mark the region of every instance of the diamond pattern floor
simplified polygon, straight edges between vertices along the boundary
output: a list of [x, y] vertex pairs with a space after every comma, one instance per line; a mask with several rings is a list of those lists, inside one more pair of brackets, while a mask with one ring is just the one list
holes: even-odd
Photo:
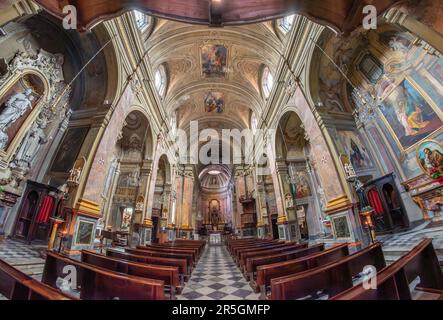
[[187, 282], [182, 293], [176, 297], [180, 300], [258, 300], [259, 294], [254, 293], [224, 246], [216, 245], [207, 245], [205, 251], [199, 261], [188, 283]]

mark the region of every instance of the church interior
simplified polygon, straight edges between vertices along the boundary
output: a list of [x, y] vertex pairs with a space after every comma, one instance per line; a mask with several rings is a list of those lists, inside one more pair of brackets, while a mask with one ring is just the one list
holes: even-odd
[[0, 300], [443, 300], [443, 42], [443, 0], [190, 0], [110, 1], [2, 0], [0, 4]]

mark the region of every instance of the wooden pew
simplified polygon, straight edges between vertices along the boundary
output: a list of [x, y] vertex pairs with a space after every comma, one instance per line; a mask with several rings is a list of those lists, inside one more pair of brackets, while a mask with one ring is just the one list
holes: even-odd
[[256, 240], [252, 241], [242, 242], [233, 243], [228, 246], [228, 251], [229, 251], [231, 255], [235, 255], [234, 250], [234, 249], [242, 247], [248, 247], [257, 246], [261, 244], [267, 244], [278, 243], [281, 241], [277, 240]]
[[[114, 299], [125, 300], [164, 300], [164, 281], [148, 279], [130, 275], [126, 275], [90, 265], [61, 255], [57, 253], [48, 251], [43, 274], [42, 282], [56, 288], [56, 283], [58, 278], [64, 278], [69, 274], [77, 277], [77, 283], [75, 289], [80, 291], [80, 298], [88, 300], [110, 300]], [[74, 268], [73, 271], [68, 269]], [[68, 274], [64, 273], [68, 270]]]
[[151, 279], [162, 280], [164, 283], [170, 290], [171, 299], [175, 299], [175, 293], [177, 289], [179, 293], [183, 289], [180, 285], [180, 280], [178, 267], [153, 265], [127, 261], [105, 256], [88, 250], [83, 250], [81, 254], [81, 260], [86, 263], [113, 271], [135, 276]]
[[351, 255], [342, 258], [334, 262], [292, 275], [271, 279], [271, 294], [270, 298], [273, 300], [293, 300], [303, 298], [309, 296], [316, 297], [319, 292], [333, 296], [353, 286], [353, 277], [359, 274], [363, 271], [364, 267], [369, 265], [374, 266], [376, 270], [380, 270], [386, 266], [381, 243], [376, 243]]
[[188, 280], [190, 274], [188, 271], [188, 265], [186, 259], [178, 259], [158, 257], [149, 256], [137, 255], [111, 249], [107, 249], [106, 254], [107, 256], [116, 258], [124, 260], [157, 265], [169, 266], [173, 266], [178, 267], [181, 278], [181, 283]]
[[238, 252], [245, 250], [247, 251], [249, 250], [251, 251], [255, 249], [266, 248], [267, 248], [277, 245], [275, 244], [280, 244], [285, 242], [276, 242], [268, 243], [270, 242], [256, 244], [244, 246], [233, 247], [232, 249], [232, 253], [231, 253], [234, 259], [234, 260], [238, 261]]
[[342, 292], [330, 299], [333, 300], [409, 300], [413, 299], [410, 289], [410, 284], [418, 277], [420, 277], [420, 282], [415, 289], [418, 293], [424, 291], [426, 299], [438, 299], [443, 300], [443, 275], [431, 239], [424, 239], [408, 253], [384, 269], [377, 273], [376, 284], [376, 289], [365, 289], [363, 283]]
[[125, 248], [125, 252], [137, 255], [168, 258], [177, 259], [186, 259], [188, 268], [187, 274], [191, 272], [194, 265], [193, 257], [191, 254], [181, 253], [159, 252], [158, 251], [146, 250], [127, 248]]
[[274, 247], [265, 248], [261, 248], [256, 250], [246, 251], [240, 251], [239, 254], [239, 261], [241, 270], [246, 271], [245, 265], [246, 263], [246, 259], [249, 258], [268, 255], [269, 254], [278, 253], [287, 251], [300, 249], [308, 247], [308, 243], [303, 243], [299, 244], [295, 243], [289, 243], [282, 245], [278, 245]]
[[271, 283], [271, 279], [279, 277], [293, 274], [330, 263], [349, 255], [348, 245], [345, 243], [333, 247], [322, 252], [310, 255], [293, 260], [290, 260], [257, 267], [256, 285], [260, 288], [262, 298], [266, 298], [266, 295], [268, 287]]
[[249, 276], [251, 286], [256, 292], [260, 289], [255, 281], [256, 277], [256, 272], [258, 267], [279, 262], [297, 259], [303, 257], [313, 254], [321, 252], [324, 250], [324, 243], [305, 248], [299, 248], [292, 250], [260, 256], [255, 257], [247, 258], [245, 266], [245, 271]]
[[138, 245], [137, 244], [136, 249], [143, 250], [159, 252], [173, 253], [184, 254], [188, 254], [192, 256], [192, 260], [194, 264], [197, 262], [197, 253], [195, 250], [189, 249], [178, 248], [158, 247], [144, 246]]
[[170, 245], [172, 244], [167, 244], [163, 243], [165, 244], [154, 244], [146, 245], [143, 247], [152, 248], [164, 248], [182, 250], [190, 250], [195, 253], [196, 258], [197, 260], [199, 259], [201, 255], [201, 251], [200, 247], [182, 245], [178, 244]]
[[163, 245], [168, 245], [180, 247], [191, 247], [198, 248], [199, 250], [199, 256], [202, 253], [206, 245], [206, 241], [204, 240], [187, 240], [180, 239], [173, 241], [164, 243]]
[[77, 298], [73, 297], [34, 279], [0, 259], [0, 293], [8, 299], [11, 300], [77, 300]]

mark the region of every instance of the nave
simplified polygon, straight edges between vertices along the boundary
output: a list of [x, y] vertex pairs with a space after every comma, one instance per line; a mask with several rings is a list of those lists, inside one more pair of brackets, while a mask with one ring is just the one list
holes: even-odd
[[[443, 260], [443, 28], [443, 0], [129, 0], [0, 0], [0, 293], [7, 299], [157, 300], [316, 299], [437, 299], [442, 288], [440, 268]], [[381, 287], [362, 292], [360, 283], [369, 276], [365, 266], [370, 266]]]
[[182, 294], [177, 296], [179, 300], [258, 300], [259, 294], [254, 292], [248, 282], [232, 259], [224, 245], [213, 245], [209, 244], [206, 248]]

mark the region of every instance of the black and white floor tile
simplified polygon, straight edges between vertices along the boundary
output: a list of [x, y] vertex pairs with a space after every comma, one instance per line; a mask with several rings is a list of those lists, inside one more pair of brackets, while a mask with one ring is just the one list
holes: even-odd
[[208, 244], [194, 271], [188, 283], [187, 282], [182, 293], [176, 297], [180, 300], [258, 300], [259, 294], [254, 293], [252, 289], [232, 259], [224, 245], [210, 245]]
[[0, 259], [12, 264], [16, 262], [25, 262], [31, 260], [42, 259], [42, 253], [47, 249], [47, 245], [29, 245], [25, 243], [19, 241], [9, 240], [0, 240]]

